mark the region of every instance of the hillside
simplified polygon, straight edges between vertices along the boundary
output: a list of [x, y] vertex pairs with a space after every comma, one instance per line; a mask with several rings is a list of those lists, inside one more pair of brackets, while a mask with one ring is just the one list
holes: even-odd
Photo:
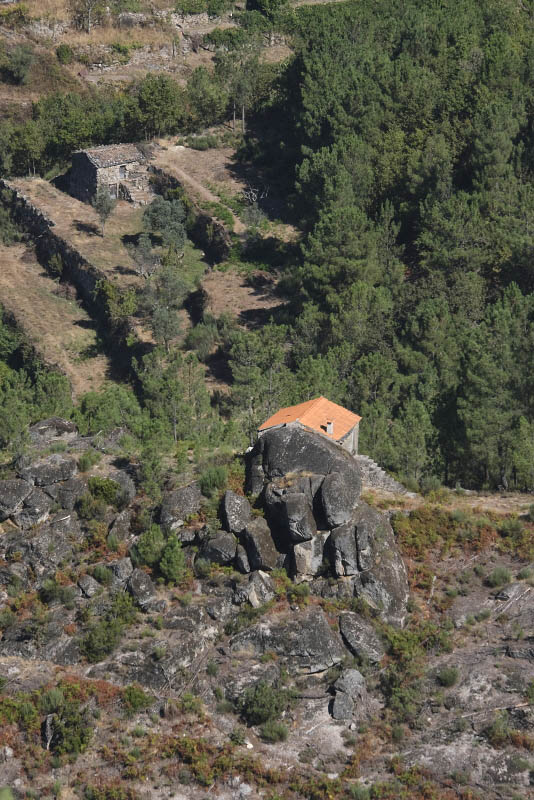
[[0, 795], [10, 800], [483, 800], [529, 800], [534, 779], [534, 593], [534, 307], [533, 16], [528, 4], [507, 0], [430, 4], [419, 1], [177, 0], [175, 6], [142, 0], [30, 0], [0, 7]]

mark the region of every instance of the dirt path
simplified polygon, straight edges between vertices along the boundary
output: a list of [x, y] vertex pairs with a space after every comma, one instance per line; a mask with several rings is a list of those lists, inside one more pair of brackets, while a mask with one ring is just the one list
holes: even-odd
[[407, 497], [380, 490], [368, 490], [367, 494], [371, 495], [379, 507], [389, 510], [397, 510], [410, 511], [425, 505], [436, 504], [446, 510], [485, 513], [492, 513], [500, 515], [516, 514], [521, 515], [526, 514], [534, 503], [534, 494], [514, 492], [482, 492], [468, 491], [457, 493], [456, 491], [448, 490], [427, 496], [417, 495], [413, 497]]
[[97, 352], [97, 337], [94, 324], [86, 312], [74, 301], [57, 295], [58, 284], [45, 273], [32, 251], [23, 245], [5, 246], [0, 244], [0, 302], [13, 316], [48, 366], [59, 368], [69, 379], [75, 399], [83, 393], [101, 386], [106, 378], [109, 366], [108, 358]]
[[[155, 153], [154, 163], [160, 168], [165, 170], [178, 179], [181, 183], [186, 185], [196, 198], [211, 203], [221, 203], [220, 198], [206, 187], [203, 182], [192, 173], [190, 156], [191, 150], [180, 145], [172, 145], [166, 140], [162, 140], [160, 149]], [[228, 209], [232, 215], [235, 233], [239, 235], [245, 233], [246, 227], [236, 215]], [[197, 157], [197, 162], [207, 155], [203, 152], [194, 151]]]

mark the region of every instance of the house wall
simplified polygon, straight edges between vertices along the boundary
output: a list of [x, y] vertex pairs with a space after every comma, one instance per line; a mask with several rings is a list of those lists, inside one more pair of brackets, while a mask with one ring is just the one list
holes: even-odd
[[359, 439], [359, 423], [357, 423], [349, 433], [339, 442], [344, 449], [348, 451], [352, 455], [358, 455]]
[[109, 167], [97, 169], [97, 179], [98, 185], [103, 185], [108, 186], [111, 196], [117, 198], [121, 196], [121, 191], [120, 187], [121, 183], [126, 183], [131, 180], [135, 181], [140, 166], [139, 162], [132, 162], [125, 165], [116, 165]]
[[69, 193], [74, 197], [84, 202], [90, 202], [96, 193], [97, 187], [97, 169], [83, 152], [72, 154], [72, 163], [70, 171], [69, 188]]
[[[109, 186], [110, 195], [117, 198], [121, 196], [121, 183], [131, 181], [136, 185], [142, 183], [143, 179], [140, 175], [140, 162], [134, 162], [124, 165], [115, 165], [108, 167], [97, 168], [83, 152], [73, 154], [69, 185], [69, 194], [84, 202], [91, 202], [96, 194], [99, 185]], [[144, 180], [146, 184], [146, 175]]]

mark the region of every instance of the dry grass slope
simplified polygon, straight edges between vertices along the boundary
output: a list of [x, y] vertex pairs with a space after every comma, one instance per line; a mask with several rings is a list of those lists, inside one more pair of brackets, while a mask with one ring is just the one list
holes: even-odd
[[57, 283], [46, 275], [32, 252], [23, 245], [9, 246], [0, 245], [0, 302], [14, 317], [45, 362], [51, 366], [56, 366], [68, 377], [75, 398], [87, 391], [100, 387], [105, 381], [109, 365], [106, 357], [101, 354], [93, 354], [97, 339], [93, 323], [84, 310], [76, 302], [56, 296]]

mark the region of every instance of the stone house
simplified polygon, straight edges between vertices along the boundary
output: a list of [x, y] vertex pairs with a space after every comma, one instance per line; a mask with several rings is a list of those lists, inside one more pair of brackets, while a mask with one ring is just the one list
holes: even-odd
[[116, 199], [125, 199], [137, 205], [142, 205], [149, 201], [149, 175], [145, 155], [133, 144], [118, 144], [104, 146], [73, 152], [69, 179], [69, 191], [71, 195], [85, 202], [92, 201], [100, 185], [107, 186], [111, 196]]
[[263, 423], [258, 430], [259, 436], [274, 428], [295, 424], [314, 431], [336, 442], [352, 455], [357, 455], [359, 439], [359, 425], [361, 417], [322, 396], [294, 406], [281, 409]]

